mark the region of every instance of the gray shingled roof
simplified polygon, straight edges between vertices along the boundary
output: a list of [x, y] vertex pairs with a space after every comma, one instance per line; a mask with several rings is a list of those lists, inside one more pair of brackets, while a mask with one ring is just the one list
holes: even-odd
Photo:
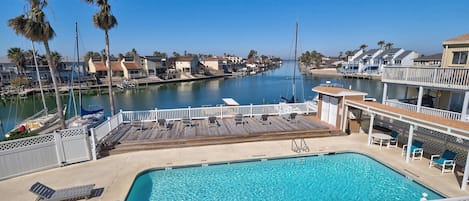
[[393, 48], [391, 49], [385, 50], [375, 58], [378, 59], [384, 59], [384, 56], [387, 55], [392, 55], [396, 53], [397, 52], [403, 48]]
[[415, 61], [431, 61], [440, 60], [441, 62], [442, 57], [442, 53], [437, 53], [439, 54], [436, 54], [425, 56], [420, 57], [414, 60]]
[[397, 57], [396, 56], [396, 60], [401, 60], [414, 51], [410, 50], [407, 50], [405, 51]]

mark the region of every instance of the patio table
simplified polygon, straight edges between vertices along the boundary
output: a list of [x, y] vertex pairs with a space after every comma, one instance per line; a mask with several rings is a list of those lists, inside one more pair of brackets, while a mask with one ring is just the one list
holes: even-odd
[[384, 141], [388, 142], [387, 143], [387, 147], [389, 147], [389, 141], [390, 141], [392, 137], [389, 135], [381, 133], [376, 133], [372, 134], [373, 141], [375, 139], [379, 140], [380, 149], [381, 149]]

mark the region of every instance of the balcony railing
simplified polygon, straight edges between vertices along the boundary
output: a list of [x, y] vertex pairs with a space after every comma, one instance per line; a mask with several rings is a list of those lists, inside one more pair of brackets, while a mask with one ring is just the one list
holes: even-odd
[[[424, 114], [441, 117], [454, 120], [461, 120], [461, 115], [460, 113], [444, 110], [427, 107], [421, 106], [421, 108], [420, 112]], [[399, 102], [399, 101], [394, 99], [392, 100], [386, 100], [386, 105], [403, 109], [416, 112], [417, 110], [417, 105]]]
[[429, 67], [407, 67], [401, 66], [399, 67], [385, 67], [383, 71], [382, 80], [384, 82], [390, 83], [405, 84], [443, 88], [456, 89], [469, 90], [469, 68]]

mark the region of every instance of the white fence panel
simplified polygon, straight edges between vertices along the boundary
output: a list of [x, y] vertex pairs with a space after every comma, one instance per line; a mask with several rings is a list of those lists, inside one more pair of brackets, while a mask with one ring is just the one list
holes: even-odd
[[0, 179], [4, 179], [36, 171], [59, 166], [59, 162], [57, 155], [55, 143], [55, 139], [53, 134], [48, 134], [34, 137], [4, 142], [0, 143]]
[[65, 130], [59, 131], [61, 139], [61, 144], [63, 148], [63, 156], [62, 163], [66, 164], [79, 162], [89, 160], [91, 160], [90, 149], [90, 143], [88, 139], [88, 132], [84, 129], [69, 129]]

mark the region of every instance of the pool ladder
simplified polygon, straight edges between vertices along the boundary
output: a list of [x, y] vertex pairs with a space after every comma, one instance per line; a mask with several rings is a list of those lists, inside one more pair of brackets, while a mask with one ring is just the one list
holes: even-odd
[[292, 139], [291, 146], [291, 150], [297, 153], [305, 152], [309, 152], [310, 150], [303, 137], [299, 139]]

